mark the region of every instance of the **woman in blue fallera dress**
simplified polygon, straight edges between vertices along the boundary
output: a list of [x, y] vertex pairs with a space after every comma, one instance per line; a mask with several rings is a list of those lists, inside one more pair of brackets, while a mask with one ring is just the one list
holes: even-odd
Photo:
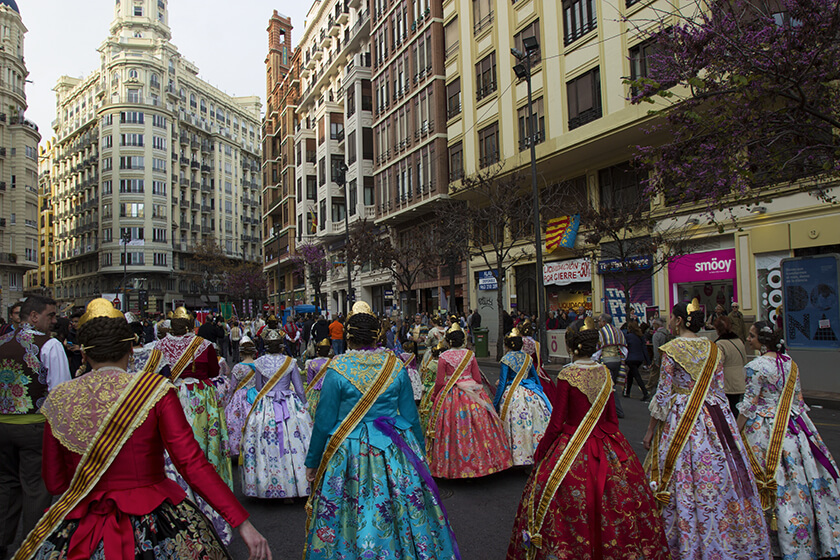
[[[523, 337], [515, 327], [503, 340], [508, 351], [503, 357], [500, 364], [500, 377], [493, 404], [500, 417], [510, 445], [514, 467], [534, 464], [534, 453], [548, 426], [552, 409], [551, 404], [543, 389], [533, 361], [523, 350]], [[519, 372], [523, 370], [523, 377], [516, 383]]]
[[[367, 305], [359, 301], [345, 323], [349, 350], [332, 361], [324, 378], [306, 465], [308, 479], [313, 482], [305, 560], [373, 558], [380, 560], [434, 559], [441, 560], [460, 558], [437, 488], [426, 464], [422, 432], [410, 380], [402, 363], [389, 351], [374, 351], [380, 324]], [[350, 413], [358, 404], [372, 398], [365, 396], [378, 379], [384, 380], [381, 391], [361, 418], [354, 428]], [[339, 434], [353, 427], [343, 440]]]

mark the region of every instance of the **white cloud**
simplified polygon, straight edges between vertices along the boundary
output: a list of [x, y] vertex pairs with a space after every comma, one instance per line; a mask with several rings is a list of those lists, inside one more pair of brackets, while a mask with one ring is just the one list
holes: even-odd
[[[265, 101], [265, 62], [268, 46], [267, 26], [274, 9], [292, 18], [294, 43], [302, 36], [305, 15], [311, 5], [310, 0], [296, 2], [260, 0], [169, 0], [168, 5], [172, 38], [181, 55], [198, 66], [201, 78], [231, 95], [257, 95]], [[26, 87], [28, 106], [27, 117], [39, 126], [44, 142], [52, 137], [51, 121], [55, 119], [55, 94], [52, 90], [60, 76], [85, 77], [98, 68], [101, 60], [97, 49], [107, 37], [114, 13], [114, 0], [86, 0], [82, 2], [70, 2], [66, 0], [17, 0], [25, 26], [29, 30], [25, 38], [25, 59], [31, 82]]]

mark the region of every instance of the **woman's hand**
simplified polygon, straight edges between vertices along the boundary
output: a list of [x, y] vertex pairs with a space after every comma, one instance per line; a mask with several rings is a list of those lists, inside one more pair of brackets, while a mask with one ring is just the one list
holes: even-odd
[[249, 550], [249, 560], [271, 560], [272, 556], [267, 541], [255, 528], [249, 520], [245, 520], [238, 528], [242, 538]]
[[315, 481], [317, 471], [317, 469], [311, 468], [306, 468], [306, 478], [308, 482], [312, 483], [316, 482]]

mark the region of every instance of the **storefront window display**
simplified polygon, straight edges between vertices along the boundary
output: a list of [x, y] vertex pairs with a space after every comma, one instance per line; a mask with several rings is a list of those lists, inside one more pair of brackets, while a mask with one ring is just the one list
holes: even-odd
[[544, 282], [546, 290], [548, 306], [549, 310], [577, 310], [581, 305], [588, 311], [592, 310], [591, 275], [591, 262], [587, 259], [573, 259], [562, 261], [557, 261], [544, 264]]
[[731, 310], [731, 303], [737, 300], [737, 280], [736, 253], [734, 249], [725, 249], [684, 255], [671, 262], [668, 267], [671, 307], [679, 302], [689, 302], [696, 297], [705, 310], [707, 317], [711, 315], [717, 305], [722, 305], [727, 313]]

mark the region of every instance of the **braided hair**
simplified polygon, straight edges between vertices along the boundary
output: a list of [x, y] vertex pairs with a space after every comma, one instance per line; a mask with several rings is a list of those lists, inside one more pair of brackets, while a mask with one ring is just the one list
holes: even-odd
[[170, 331], [173, 336], [182, 336], [186, 334], [190, 331], [193, 326], [192, 320], [183, 318], [172, 318], [171, 321], [171, 331]]
[[596, 352], [599, 338], [599, 331], [596, 329], [590, 329], [579, 331], [573, 328], [568, 328], [565, 334], [565, 338], [567, 346], [574, 355], [580, 357], [589, 357]]
[[504, 339], [504, 344], [509, 348], [514, 351], [518, 351], [522, 349], [523, 345], [523, 338], [520, 336], [506, 336]]
[[462, 347], [465, 343], [465, 333], [461, 330], [451, 330], [445, 334], [445, 339], [451, 348], [458, 348]]
[[674, 316], [681, 318], [686, 329], [694, 333], [699, 332], [703, 326], [704, 322], [704, 314], [702, 310], [699, 310], [688, 313], [688, 304], [684, 302], [680, 302], [673, 307], [672, 312]]
[[785, 349], [782, 331], [774, 327], [770, 322], [764, 321], [757, 321], [753, 326], [757, 333], [757, 338], [761, 345], [766, 347], [767, 351], [774, 351], [780, 353], [785, 353]]
[[134, 338], [134, 333], [125, 319], [117, 317], [94, 317], [83, 324], [79, 329], [77, 339], [87, 357], [96, 362], [117, 362], [131, 351]]
[[245, 356], [249, 356], [253, 358], [257, 356], [257, 351], [256, 347], [253, 342], [248, 343], [240, 344], [239, 353], [240, 351], [240, 357]]
[[379, 340], [381, 324], [378, 318], [368, 313], [357, 313], [352, 315], [347, 319], [345, 329], [347, 341], [358, 347], [372, 346]]

